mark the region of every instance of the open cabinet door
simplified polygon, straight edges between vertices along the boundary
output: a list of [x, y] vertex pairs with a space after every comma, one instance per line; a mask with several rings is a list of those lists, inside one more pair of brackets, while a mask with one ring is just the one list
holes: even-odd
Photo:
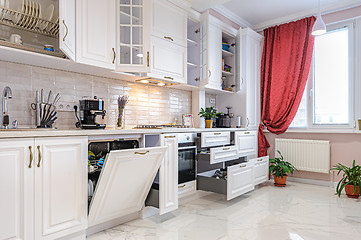
[[59, 46], [63, 53], [71, 60], [75, 61], [75, 57], [76, 47], [75, 48], [76, 41], [75, 37], [76, 33], [76, 24], [75, 11], [76, 0], [59, 0], [59, 26], [60, 24], [59, 33]]
[[200, 54], [201, 58], [200, 61], [201, 73], [200, 86], [204, 86], [208, 84], [209, 70], [209, 65], [207, 60], [208, 52], [209, 40], [208, 36], [209, 32], [209, 12], [206, 12], [201, 15], [201, 17], [200, 46]]
[[165, 154], [167, 147], [155, 147], [153, 148], [136, 149], [126, 150], [112, 151], [108, 154], [101, 174], [99, 178], [93, 198], [90, 205], [90, 209], [88, 219], [89, 226], [92, 226], [122, 217], [141, 210], [144, 204], [145, 200]]
[[236, 50], [235, 54], [236, 58], [236, 74], [235, 78], [236, 92], [238, 92], [242, 89], [244, 80], [243, 81], [242, 72], [242, 37], [241, 28], [240, 28], [237, 33], [236, 40]]

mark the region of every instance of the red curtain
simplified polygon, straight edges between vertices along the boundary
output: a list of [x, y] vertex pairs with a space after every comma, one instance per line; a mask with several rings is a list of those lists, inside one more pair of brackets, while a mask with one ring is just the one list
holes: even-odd
[[269, 144], [263, 133], [263, 124], [271, 133], [280, 134], [286, 131], [296, 115], [306, 84], [311, 66], [314, 43], [314, 37], [312, 34], [312, 28], [315, 21], [315, 17], [310, 17], [301, 20], [269, 28], [264, 30], [264, 46], [261, 67], [261, 105], [262, 123], [259, 127], [259, 143], [258, 152], [259, 156], [266, 156]]

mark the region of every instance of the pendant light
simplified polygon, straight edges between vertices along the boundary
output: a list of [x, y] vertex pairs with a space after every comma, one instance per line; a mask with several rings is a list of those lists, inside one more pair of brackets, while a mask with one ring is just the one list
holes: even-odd
[[312, 31], [312, 35], [320, 35], [325, 34], [327, 30], [324, 22], [321, 15], [321, 11], [320, 0], [318, 0], [318, 11], [317, 18], [314, 24]]

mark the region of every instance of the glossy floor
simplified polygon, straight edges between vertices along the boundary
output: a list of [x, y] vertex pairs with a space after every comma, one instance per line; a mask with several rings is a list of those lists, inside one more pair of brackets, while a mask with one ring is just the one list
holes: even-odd
[[267, 182], [250, 193], [227, 202], [223, 196], [218, 194], [211, 194], [181, 205], [178, 210], [164, 216], [156, 216], [141, 220], [136, 220], [90, 236], [88, 240], [106, 240], [110, 239], [143, 240], [159, 239], [164, 240], [181, 240], [185, 239], [204, 240], [246, 239], [277, 240], [289, 239], [294, 240], [318, 240], [361, 239], [361, 200], [348, 199], [344, 196], [340, 198], [334, 195], [333, 188], [289, 182], [286, 188], [276, 188], [271, 182]]

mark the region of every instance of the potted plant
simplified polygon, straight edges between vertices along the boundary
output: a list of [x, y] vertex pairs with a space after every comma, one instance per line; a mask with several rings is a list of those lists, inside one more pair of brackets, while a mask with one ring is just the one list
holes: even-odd
[[200, 117], [204, 118], [206, 123], [206, 128], [212, 128], [213, 123], [213, 119], [218, 118], [218, 115], [223, 114], [220, 112], [219, 114], [214, 108], [214, 106], [210, 107], [208, 107], [204, 109], [202, 107], [199, 113]]
[[359, 188], [361, 185], [361, 166], [357, 165], [356, 164], [354, 159], [352, 167], [348, 167], [343, 165], [339, 163], [332, 168], [331, 170], [338, 171], [337, 175], [339, 175], [343, 171], [343, 175], [341, 179], [338, 183], [336, 189], [336, 194], [340, 197], [341, 194], [343, 189], [345, 189], [346, 195], [350, 198], [359, 198], [360, 194], [360, 190]]
[[285, 161], [283, 156], [279, 150], [277, 150], [278, 153], [280, 157], [275, 157], [274, 159], [270, 159], [270, 163], [269, 172], [273, 175], [275, 184], [277, 186], [282, 187], [286, 186], [287, 173], [293, 174], [294, 170], [297, 170], [292, 164], [286, 161]]

